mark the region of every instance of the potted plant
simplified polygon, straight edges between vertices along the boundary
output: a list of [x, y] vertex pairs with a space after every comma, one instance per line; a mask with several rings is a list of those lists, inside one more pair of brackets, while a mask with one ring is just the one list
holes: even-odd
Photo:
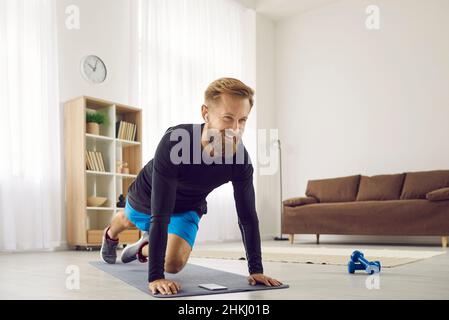
[[86, 112], [86, 118], [87, 126], [86, 131], [91, 134], [98, 135], [100, 134], [100, 124], [103, 124], [106, 120], [106, 115], [102, 113], [98, 112]]

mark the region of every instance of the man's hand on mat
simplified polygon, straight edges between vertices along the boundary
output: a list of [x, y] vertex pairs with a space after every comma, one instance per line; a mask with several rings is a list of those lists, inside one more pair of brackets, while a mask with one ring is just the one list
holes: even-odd
[[164, 279], [159, 279], [149, 283], [149, 287], [150, 291], [154, 294], [156, 294], [159, 292], [164, 295], [169, 294], [175, 294], [179, 291], [180, 291], [181, 287], [179, 283], [175, 281]]
[[260, 273], [255, 273], [257, 274], [252, 274], [247, 278], [249, 282], [251, 285], [255, 285], [257, 282], [260, 283], [264, 284], [267, 286], [278, 286], [283, 284], [281, 282], [277, 280]]

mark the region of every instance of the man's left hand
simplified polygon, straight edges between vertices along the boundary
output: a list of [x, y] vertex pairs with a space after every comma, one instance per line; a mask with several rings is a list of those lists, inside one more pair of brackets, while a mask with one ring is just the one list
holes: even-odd
[[252, 274], [247, 278], [249, 283], [252, 285], [254, 285], [257, 283], [261, 283], [266, 285], [267, 286], [278, 286], [283, 284], [281, 282], [277, 280], [267, 276], [261, 273], [254, 273], [256, 274]]

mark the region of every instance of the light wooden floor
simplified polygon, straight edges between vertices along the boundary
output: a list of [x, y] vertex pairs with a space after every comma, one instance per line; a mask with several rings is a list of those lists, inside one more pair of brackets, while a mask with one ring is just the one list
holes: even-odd
[[[445, 254], [411, 264], [383, 270], [379, 278], [378, 289], [373, 278], [374, 288], [367, 289], [367, 275], [362, 273], [354, 275], [347, 274], [346, 268], [341, 266], [315, 265], [291, 263], [264, 262], [265, 273], [290, 285], [290, 289], [248, 292], [232, 294], [221, 294], [197, 297], [191, 297], [183, 299], [449, 299], [449, 255], [447, 250]], [[88, 262], [99, 259], [99, 251], [90, 252], [60, 251], [58, 252], [0, 254], [0, 299], [156, 299], [89, 265]], [[246, 275], [247, 269], [246, 261], [191, 258], [188, 262]], [[327, 243], [321, 245], [327, 247], [350, 247], [355, 249], [372, 248], [382, 248], [412, 250], [444, 250], [436, 246], [424, 246], [416, 247], [410, 246], [340, 245]], [[66, 289], [66, 267], [76, 265], [80, 271], [80, 289], [70, 290]], [[287, 242], [275, 242], [279, 245], [290, 246]], [[316, 246], [296, 243], [293, 246]], [[275, 245], [274, 241], [268, 241], [263, 244]], [[222, 246], [235, 245], [235, 243], [223, 243]], [[207, 245], [197, 244], [196, 246], [206, 248]]]

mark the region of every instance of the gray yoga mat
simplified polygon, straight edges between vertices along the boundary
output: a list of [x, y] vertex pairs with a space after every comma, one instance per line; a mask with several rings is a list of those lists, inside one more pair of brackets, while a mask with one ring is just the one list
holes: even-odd
[[[253, 286], [248, 283], [246, 276], [218, 270], [191, 264], [187, 264], [179, 273], [175, 274], [165, 273], [165, 278], [179, 282], [182, 286], [180, 291], [176, 294], [168, 295], [157, 294], [153, 295], [148, 288], [147, 276], [148, 274], [148, 265], [145, 263], [134, 262], [126, 264], [121, 263], [111, 264], [107, 264], [101, 261], [95, 261], [90, 264], [107, 273], [154, 297], [163, 298], [172, 298], [190, 296], [230, 293], [249, 291], [281, 289], [290, 287], [286, 284], [276, 287], [269, 287], [262, 284], [257, 284]], [[225, 286], [228, 289], [217, 291], [211, 291], [197, 286], [202, 283], [213, 283]]]

